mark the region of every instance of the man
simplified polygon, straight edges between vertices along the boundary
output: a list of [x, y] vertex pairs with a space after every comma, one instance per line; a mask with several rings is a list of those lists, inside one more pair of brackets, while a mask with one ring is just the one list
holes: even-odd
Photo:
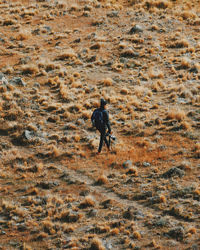
[[99, 144], [98, 153], [96, 154], [100, 154], [100, 153], [102, 149], [103, 143], [105, 140], [106, 145], [109, 151], [109, 143], [106, 137], [106, 131], [108, 128], [108, 133], [111, 134], [111, 129], [109, 119], [109, 115], [107, 109], [106, 111], [106, 106], [107, 102], [102, 98], [100, 100], [100, 108], [96, 109], [93, 113], [91, 119], [93, 124], [97, 129], [100, 133], [100, 140]]

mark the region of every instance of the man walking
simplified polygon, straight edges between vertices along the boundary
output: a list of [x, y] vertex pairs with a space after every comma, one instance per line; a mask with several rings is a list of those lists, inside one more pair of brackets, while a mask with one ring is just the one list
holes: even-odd
[[100, 108], [96, 109], [93, 113], [91, 118], [93, 126], [97, 127], [96, 128], [100, 133], [100, 139], [98, 151], [98, 153], [99, 155], [102, 149], [103, 144], [104, 140], [109, 151], [109, 143], [106, 137], [106, 131], [108, 128], [108, 133], [111, 134], [111, 129], [110, 124], [108, 111], [106, 110], [106, 106], [107, 102], [102, 98], [100, 100]]

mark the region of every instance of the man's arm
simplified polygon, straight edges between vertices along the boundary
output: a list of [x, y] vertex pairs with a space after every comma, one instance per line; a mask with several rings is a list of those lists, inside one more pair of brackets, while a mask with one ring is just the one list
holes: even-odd
[[111, 128], [109, 119], [109, 115], [107, 110], [104, 110], [104, 115], [105, 123], [108, 129], [108, 132], [111, 133]]

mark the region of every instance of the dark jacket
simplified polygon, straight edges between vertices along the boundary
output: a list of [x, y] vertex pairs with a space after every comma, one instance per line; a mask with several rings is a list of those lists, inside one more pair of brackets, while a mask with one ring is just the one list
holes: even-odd
[[109, 114], [107, 110], [106, 110], [102, 107], [100, 107], [101, 112], [102, 110], [103, 116], [103, 123], [102, 130], [106, 130], [107, 127], [108, 129], [109, 134], [111, 131], [110, 123], [109, 118]]

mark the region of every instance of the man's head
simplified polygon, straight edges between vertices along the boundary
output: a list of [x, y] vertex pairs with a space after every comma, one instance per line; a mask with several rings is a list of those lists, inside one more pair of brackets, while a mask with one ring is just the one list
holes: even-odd
[[105, 108], [105, 107], [107, 103], [102, 97], [100, 100], [100, 106], [101, 108]]

